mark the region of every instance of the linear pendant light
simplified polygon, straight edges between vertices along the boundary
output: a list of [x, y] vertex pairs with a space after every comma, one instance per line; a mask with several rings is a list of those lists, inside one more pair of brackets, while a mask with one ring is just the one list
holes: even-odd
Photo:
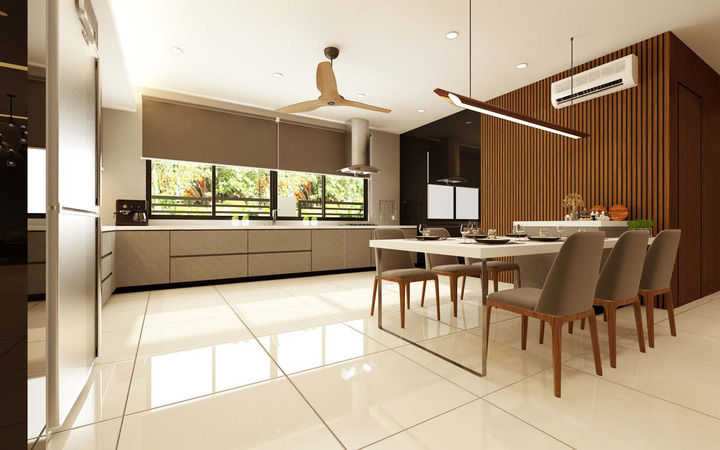
[[532, 127], [574, 139], [587, 138], [589, 134], [558, 125], [521, 114], [484, 102], [467, 97], [443, 89], [437, 88], [434, 92], [456, 106], [513, 122]]
[[[521, 114], [468, 97], [442, 89], [436, 88], [434, 92], [456, 106], [509, 121], [532, 127], [571, 138], [576, 139], [587, 138], [589, 134], [558, 125]], [[468, 16], [469, 28], [469, 67], [469, 95], [472, 95], [472, 0], [468, 0], [469, 12]]]

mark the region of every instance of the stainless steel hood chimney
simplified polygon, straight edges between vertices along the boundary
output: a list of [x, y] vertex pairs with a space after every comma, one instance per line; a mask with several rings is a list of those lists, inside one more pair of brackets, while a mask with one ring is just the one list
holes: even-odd
[[468, 180], [460, 175], [460, 144], [458, 139], [452, 138], [446, 140], [449, 160], [448, 169], [448, 178], [438, 179], [437, 182], [447, 184], [457, 184], [466, 183]]
[[369, 129], [369, 120], [358, 118], [352, 118], [345, 122], [345, 158], [346, 166], [336, 172], [338, 173], [352, 175], [363, 177], [369, 177], [371, 174], [380, 173], [380, 170], [372, 166], [370, 161], [372, 141], [372, 135]]

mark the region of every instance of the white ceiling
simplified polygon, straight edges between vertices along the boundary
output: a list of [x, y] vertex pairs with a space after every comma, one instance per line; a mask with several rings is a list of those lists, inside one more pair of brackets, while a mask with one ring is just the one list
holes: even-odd
[[[315, 71], [318, 62], [324, 61], [323, 48], [333, 44], [341, 49], [334, 66], [340, 91], [346, 98], [356, 100], [356, 93], [366, 93], [365, 102], [394, 110], [388, 115], [343, 107], [318, 109], [305, 115], [340, 122], [352, 117], [366, 117], [375, 129], [401, 133], [458, 111], [431, 91], [437, 87], [468, 93], [468, 0], [284, 0], [111, 0], [120, 39], [132, 84], [214, 98], [269, 109], [316, 98]], [[575, 36], [575, 62], [582, 63], [671, 29], [716, 70], [720, 72], [720, 0], [607, 0], [603, 2], [584, 0], [472, 0], [473, 97], [486, 100], [560, 72], [569, 66], [569, 36]], [[452, 29], [460, 32], [459, 38], [451, 42], [443, 36]], [[184, 55], [169, 52], [174, 45], [183, 48]], [[530, 64], [524, 71], [514, 68], [520, 61]], [[283, 72], [283, 79], [272, 77], [273, 72]]]

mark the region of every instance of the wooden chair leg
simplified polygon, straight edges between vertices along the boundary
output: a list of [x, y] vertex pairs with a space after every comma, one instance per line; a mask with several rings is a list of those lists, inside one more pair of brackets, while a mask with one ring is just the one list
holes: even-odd
[[458, 282], [457, 284], [458, 279], [455, 277], [450, 277], [450, 288], [451, 300], [453, 304], [453, 316], [457, 318], [457, 311], [458, 307], [457, 302], [457, 296]]
[[667, 292], [668, 299], [667, 297], [667, 302], [668, 314], [671, 332], [671, 335], [675, 337], [677, 336], [675, 320], [673, 301], [672, 291]]
[[638, 337], [639, 347], [641, 352], [644, 353], [646, 352], [644, 335], [643, 331], [643, 327], [641, 315], [640, 301], [639, 298], [633, 303], [637, 331]]
[[530, 319], [526, 316], [525, 315], [521, 316], [521, 346], [522, 350], [526, 350], [527, 345], [528, 323], [528, 319]]
[[611, 368], [616, 368], [616, 351], [617, 353], [616, 344], [616, 325], [617, 324], [616, 317], [616, 305], [612, 303], [605, 305], [605, 309], [608, 319], [608, 339], [609, 343], [610, 363]]
[[563, 323], [557, 320], [552, 320], [550, 323], [552, 334], [552, 348], [553, 370], [554, 392], [555, 397], [560, 398], [561, 396], [561, 380], [562, 358], [562, 327]]
[[400, 302], [401, 324], [401, 328], [403, 328], [404, 330], [405, 324], [405, 296], [406, 290], [404, 285], [400, 284], [399, 288], [400, 294]]
[[596, 317], [594, 312], [588, 316], [590, 331], [594, 357], [595, 366], [597, 375], [602, 375], [602, 368], [600, 351], [598, 334], [597, 327]]
[[421, 303], [421, 307], [425, 306], [424, 305], [424, 301], [426, 288], [427, 280], [424, 280], [423, 283], [422, 288]]
[[460, 299], [463, 300], [464, 300], [464, 294], [466, 282], [466, 276], [463, 276], [462, 278], [462, 282]]
[[583, 330], [585, 329], [585, 323], [586, 319], [584, 318], [582, 318], [580, 324], [580, 329]]
[[521, 278], [521, 274], [520, 269], [515, 269], [515, 277], [517, 277], [517, 284], [518, 288], [522, 287]]
[[654, 304], [655, 298], [653, 295], [649, 295], [645, 298], [645, 302], [647, 321], [648, 342], [649, 348], [654, 348]]
[[499, 279], [498, 281], [499, 276], [499, 272], [495, 271], [493, 271], [493, 282], [494, 292], [498, 292], [499, 288], [498, 283], [499, 285]]
[[539, 342], [541, 344], [545, 343], [544, 342], [545, 322], [544, 320], [540, 320]]
[[608, 321], [607, 310], [604, 310], [603, 315], [603, 321], [606, 322]]
[[407, 283], [406, 286], [406, 302], [407, 308], [409, 311], [410, 307], [410, 283]]
[[574, 325], [574, 321], [570, 321], [568, 324], [568, 330], [569, 334], [573, 334]]
[[[485, 326], [489, 334], [489, 330], [491, 321], [491, 314], [492, 306], [486, 305], [485, 308], [485, 322], [484, 326]], [[487, 354], [488, 348], [488, 344], [486, 341], [484, 350]]]
[[372, 297], [371, 312], [371, 316], [375, 315], [374, 314], [374, 311], [376, 299], [377, 290], [378, 286], [378, 279], [377, 275], [375, 275], [373, 289]]
[[437, 319], [439, 322], [440, 318], [440, 310], [439, 289], [439, 281], [436, 277], [435, 281], [435, 285], [436, 303]]

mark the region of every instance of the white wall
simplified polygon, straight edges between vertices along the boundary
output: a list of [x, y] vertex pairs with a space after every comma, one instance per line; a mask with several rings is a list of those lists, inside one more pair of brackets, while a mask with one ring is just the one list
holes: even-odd
[[[279, 116], [274, 112], [215, 100], [144, 88], [136, 88], [135, 94], [137, 106], [136, 112], [103, 109], [102, 129], [103, 179], [101, 218], [103, 225], [114, 225], [115, 220], [113, 216], [116, 199], [146, 199], [146, 160], [141, 158], [142, 144], [142, 94], [184, 102], [273, 117]], [[369, 195], [370, 209], [369, 222], [386, 224], [399, 223], [399, 135], [376, 131], [372, 131], [373, 135], [372, 164], [383, 172], [372, 176]], [[387, 218], [379, 219], [379, 200], [394, 200], [397, 204], [398, 213], [394, 222]], [[344, 124], [320, 121], [299, 116], [292, 116], [293, 121], [340, 129], [344, 129]], [[281, 118], [291, 117], [282, 114]]]

